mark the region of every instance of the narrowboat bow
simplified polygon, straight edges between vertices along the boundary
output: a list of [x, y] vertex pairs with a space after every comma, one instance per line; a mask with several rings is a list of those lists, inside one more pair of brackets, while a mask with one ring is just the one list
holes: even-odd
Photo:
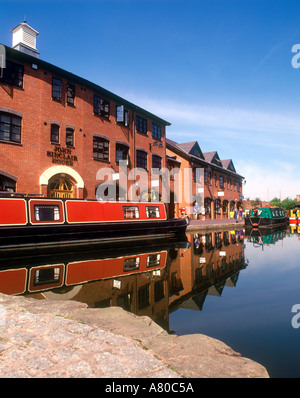
[[287, 226], [289, 221], [285, 214], [284, 210], [281, 208], [265, 207], [260, 208], [256, 208], [251, 211], [250, 215], [245, 218], [245, 227], [258, 228], [268, 228], [276, 226]]
[[132, 202], [100, 202], [96, 200], [32, 198], [28, 197], [19, 198], [5, 197], [0, 199], [0, 250], [6, 250], [14, 248], [34, 248], [59, 245], [64, 246], [87, 244], [98, 244], [102, 242], [131, 240], [156, 239], [184, 235], [188, 224], [187, 219], [168, 219], [164, 203]]

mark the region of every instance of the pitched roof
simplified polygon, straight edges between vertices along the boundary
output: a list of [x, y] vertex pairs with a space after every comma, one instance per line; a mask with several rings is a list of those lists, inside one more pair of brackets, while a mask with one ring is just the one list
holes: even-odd
[[216, 150], [211, 152], [206, 152], [203, 154], [205, 158], [205, 160], [218, 166], [219, 167], [223, 167], [222, 163]]
[[225, 168], [231, 171], [236, 172], [234, 165], [232, 161], [232, 159], [228, 159], [224, 160], [221, 160], [222, 163], [224, 168]]

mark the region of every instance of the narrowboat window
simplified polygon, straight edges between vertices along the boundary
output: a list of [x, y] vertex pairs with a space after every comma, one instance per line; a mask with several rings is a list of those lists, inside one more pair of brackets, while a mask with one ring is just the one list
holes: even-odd
[[134, 219], [139, 218], [139, 210], [137, 206], [124, 206], [123, 209], [123, 214], [125, 219]]
[[152, 254], [147, 257], [147, 268], [150, 267], [152, 267], [160, 265], [160, 263], [161, 255], [159, 254]]
[[124, 260], [124, 272], [132, 271], [137, 270], [139, 269], [140, 265], [140, 257], [132, 257], [134, 258], [129, 258]]
[[150, 207], [146, 207], [146, 212], [147, 218], [160, 218], [160, 216], [159, 207], [155, 206], [148, 206]]
[[36, 286], [46, 284], [59, 282], [60, 274], [61, 271], [59, 267], [56, 267], [52, 268], [47, 268], [43, 269], [43, 268], [36, 270], [35, 274], [34, 275], [34, 285]]
[[34, 206], [34, 210], [35, 220], [38, 221], [56, 221], [60, 220], [60, 210], [58, 205], [36, 205]]

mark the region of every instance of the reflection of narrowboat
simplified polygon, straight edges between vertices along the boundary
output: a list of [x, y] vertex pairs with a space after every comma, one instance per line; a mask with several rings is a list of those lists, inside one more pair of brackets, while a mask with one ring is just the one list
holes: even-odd
[[255, 228], [267, 228], [282, 225], [288, 225], [288, 219], [285, 214], [284, 210], [280, 208], [266, 207], [256, 208], [251, 211], [250, 215], [245, 218], [245, 226]]
[[75, 254], [51, 256], [47, 255], [36, 256], [36, 258], [24, 257], [19, 257], [16, 259], [5, 260], [0, 259], [0, 292], [6, 294], [12, 295], [39, 292], [65, 287], [73, 286], [97, 280], [101, 280], [148, 272], [151, 272], [165, 268], [168, 254], [180, 247], [188, 247], [188, 242], [175, 242], [172, 244], [152, 245], [137, 249], [133, 247], [125, 249], [106, 250], [86, 252], [79, 252]]
[[283, 240], [286, 235], [286, 229], [279, 226], [271, 229], [265, 229], [267, 228], [261, 229], [252, 229], [247, 232], [246, 230], [247, 237], [249, 242], [252, 242], [255, 247], [262, 247], [266, 245], [268, 245], [275, 244], [278, 240]]
[[87, 241], [89, 244], [109, 241], [138, 240], [176, 236], [184, 234], [188, 223], [186, 219], [167, 219], [166, 210], [164, 203], [100, 202], [96, 200], [32, 198], [0, 198], [0, 249], [13, 249], [18, 247], [29, 248], [67, 246], [75, 246]]

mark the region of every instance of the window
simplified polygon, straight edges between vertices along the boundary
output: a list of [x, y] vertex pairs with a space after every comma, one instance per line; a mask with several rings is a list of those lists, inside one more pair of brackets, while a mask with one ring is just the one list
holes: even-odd
[[156, 155], [153, 155], [152, 158], [152, 168], [161, 169], [161, 157]]
[[143, 168], [143, 169], [147, 170], [147, 154], [146, 152], [141, 150], [137, 150], [136, 153], [137, 159], [136, 161], [137, 167]]
[[137, 206], [123, 206], [123, 214], [125, 219], [134, 219], [139, 218], [139, 210]]
[[21, 141], [21, 117], [16, 116], [12, 114], [0, 112], [0, 140], [11, 142], [20, 143]]
[[57, 78], [53, 78], [52, 81], [52, 98], [57, 100], [61, 100], [62, 94], [62, 80]]
[[7, 60], [6, 61], [6, 68], [0, 68], [2, 73], [0, 80], [1, 81], [5, 83], [13, 85], [19, 87], [23, 87], [23, 77], [24, 69], [22, 65], [19, 65]]
[[131, 258], [128, 258], [124, 260], [124, 269], [123, 267], [124, 272], [134, 271], [139, 269], [140, 265], [140, 257], [135, 257]]
[[154, 301], [157, 302], [161, 300], [165, 297], [164, 292], [164, 281], [162, 280], [158, 281], [155, 281], [154, 288]]
[[110, 103], [99, 96], [98, 95], [94, 95], [94, 114], [105, 117], [105, 118], [109, 118], [110, 110]]
[[152, 124], [152, 137], [157, 139], [161, 139], [161, 126], [157, 125], [153, 123]]
[[75, 93], [75, 85], [68, 83], [67, 86], [67, 104], [70, 105], [74, 105]]
[[216, 187], [217, 185], [217, 174], [214, 174], [215, 184]]
[[59, 126], [55, 124], [51, 124], [51, 135], [50, 137], [51, 143], [58, 144], [59, 142]]
[[238, 180], [236, 184], [237, 188], [237, 192], [240, 192], [240, 183]]
[[138, 308], [139, 310], [149, 306], [150, 302], [149, 301], [149, 285], [146, 285], [139, 288], [138, 293]]
[[61, 271], [60, 267], [53, 267], [49, 268], [42, 268], [35, 271], [34, 276], [34, 286], [42, 285], [44, 284], [55, 283], [59, 282], [60, 278]]
[[150, 267], [159, 266], [160, 264], [161, 254], [152, 254], [147, 257], [147, 263], [146, 267], [148, 268]]
[[159, 207], [157, 206], [147, 206], [146, 208], [146, 212], [147, 218], [160, 218], [160, 216]]
[[70, 128], [67, 128], [66, 131], [66, 146], [70, 147], [74, 147], [74, 130]]
[[129, 150], [128, 146], [121, 144], [116, 144], [116, 163], [118, 163], [122, 160], [128, 160], [128, 154]]
[[34, 208], [34, 212], [35, 220], [38, 221], [56, 221], [60, 220], [60, 213], [59, 206], [57, 205], [35, 205]]
[[224, 177], [220, 175], [219, 178], [219, 182], [220, 188], [224, 188]]
[[122, 105], [118, 105], [116, 108], [116, 119], [117, 123], [120, 123], [125, 125], [126, 127], [129, 126], [129, 111]]
[[101, 137], [98, 137], [94, 136], [93, 139], [93, 157], [95, 160], [108, 161], [109, 159], [109, 141]]
[[216, 199], [215, 202], [215, 213], [217, 214], [221, 214], [221, 201], [220, 199]]
[[204, 172], [204, 183], [207, 184], [209, 183], [209, 175], [207, 171], [205, 169]]
[[12, 192], [16, 192], [16, 182], [13, 180], [3, 175], [0, 175], [0, 191]]
[[147, 134], [147, 120], [139, 116], [136, 116], [136, 130], [142, 133]]

